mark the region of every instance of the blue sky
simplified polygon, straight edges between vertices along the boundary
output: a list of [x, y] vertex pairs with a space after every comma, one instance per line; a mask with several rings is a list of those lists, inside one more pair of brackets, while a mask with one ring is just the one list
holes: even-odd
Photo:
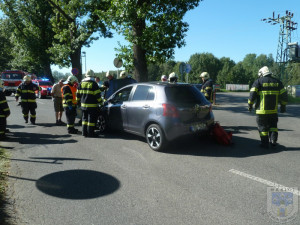
[[[273, 54], [274, 60], [276, 57], [279, 35], [280, 25], [271, 25], [260, 20], [273, 16], [273, 10], [276, 15], [284, 16], [286, 9], [294, 13], [293, 21], [300, 23], [300, 0], [208, 0], [204, 0], [197, 8], [187, 13], [184, 19], [189, 25], [189, 30], [186, 34], [186, 46], [179, 49], [175, 48], [175, 61], [182, 61], [187, 62], [192, 54], [208, 52], [219, 58], [224, 57], [228, 57], [237, 62], [242, 61], [245, 56], [250, 53], [263, 54]], [[115, 34], [113, 39], [107, 39], [101, 38], [93, 43], [90, 48], [84, 48], [81, 50], [86, 52], [86, 61], [87, 69], [92, 69], [96, 72], [100, 72], [110, 70], [116, 70], [113, 63], [116, 53], [114, 48], [118, 47], [118, 41], [122, 44], [126, 44], [123, 38]], [[298, 42], [300, 45], [300, 25], [298, 29], [292, 32], [292, 42]], [[71, 68], [60, 68], [53, 65], [52, 70], [56, 70], [65, 73], [71, 71]], [[85, 58], [83, 58], [83, 73], [85, 70]]]

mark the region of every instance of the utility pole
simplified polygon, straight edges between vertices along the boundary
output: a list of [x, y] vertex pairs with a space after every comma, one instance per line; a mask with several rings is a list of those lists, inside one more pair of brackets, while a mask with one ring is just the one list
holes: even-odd
[[280, 17], [280, 13], [276, 16], [275, 17], [275, 12], [273, 12], [273, 17], [271, 18], [265, 18], [261, 20], [267, 22], [265, 23], [269, 23], [272, 25], [280, 24], [279, 38], [277, 50], [276, 61], [278, 64], [280, 68], [280, 79], [284, 78], [284, 70], [289, 60], [289, 43], [291, 43], [291, 35], [292, 31], [296, 30], [297, 28], [298, 23], [292, 21], [292, 19], [294, 15], [288, 10], [286, 10], [286, 15]]

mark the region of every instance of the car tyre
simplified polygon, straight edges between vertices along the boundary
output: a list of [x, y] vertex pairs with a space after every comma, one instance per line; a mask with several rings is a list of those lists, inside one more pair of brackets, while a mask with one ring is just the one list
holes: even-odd
[[147, 129], [146, 132], [146, 139], [149, 146], [152, 150], [157, 151], [162, 151], [165, 147], [167, 145], [167, 141], [163, 132], [159, 125], [155, 124], [150, 124]]
[[105, 115], [100, 114], [97, 121], [97, 126], [100, 132], [100, 133], [104, 133], [107, 129], [107, 122], [104, 116]]

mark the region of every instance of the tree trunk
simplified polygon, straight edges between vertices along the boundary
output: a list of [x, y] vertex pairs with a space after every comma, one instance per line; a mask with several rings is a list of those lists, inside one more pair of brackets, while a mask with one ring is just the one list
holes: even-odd
[[54, 82], [54, 78], [53, 77], [50, 63], [46, 64], [43, 66], [43, 73], [47, 75], [47, 76], [53, 84]]
[[[134, 62], [133, 60], [134, 68], [134, 75], [137, 81], [140, 82], [144, 82], [148, 81], [148, 73], [146, 56], [146, 52], [139, 44], [137, 40], [137, 44], [134, 44], [133, 47]], [[133, 27], [133, 35], [139, 40], [142, 35], [145, 28], [146, 27], [145, 20], [141, 19], [136, 22], [136, 23]]]
[[77, 49], [76, 49], [74, 53], [70, 55], [72, 67], [72, 71], [78, 71], [78, 74], [74, 74], [77, 78], [80, 83], [82, 79], [82, 73], [81, 56], [81, 47]]

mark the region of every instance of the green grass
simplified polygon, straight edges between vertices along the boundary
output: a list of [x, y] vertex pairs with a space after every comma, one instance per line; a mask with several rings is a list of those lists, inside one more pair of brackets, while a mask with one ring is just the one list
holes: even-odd
[[8, 153], [2, 148], [0, 148], [0, 224], [8, 224], [6, 220], [8, 217], [5, 212], [4, 207], [5, 198], [5, 194], [7, 187], [7, 175], [9, 166], [9, 162]]

